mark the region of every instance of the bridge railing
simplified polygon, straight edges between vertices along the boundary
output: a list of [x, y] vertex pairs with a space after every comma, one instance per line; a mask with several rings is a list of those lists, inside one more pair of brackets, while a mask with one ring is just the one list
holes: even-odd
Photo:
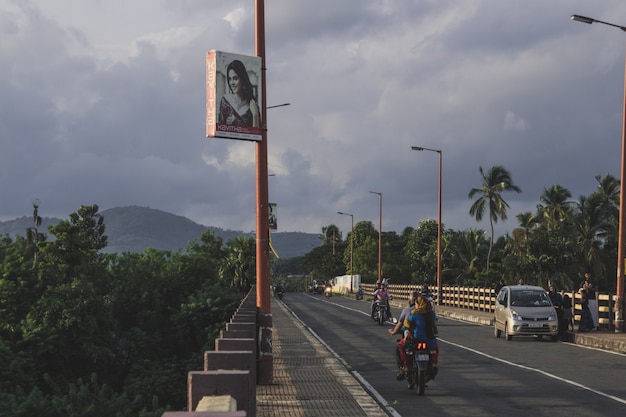
[[227, 324], [225, 329], [221, 330], [219, 338], [215, 339], [215, 350], [204, 352], [204, 369], [188, 373], [187, 411], [175, 411], [163, 413], [162, 417], [185, 417], [195, 415], [201, 415], [207, 417], [256, 417], [257, 351], [257, 333], [256, 290], [254, 286], [245, 296]]
[[[495, 308], [496, 296], [492, 288], [453, 286], [442, 286], [441, 298], [438, 296], [436, 287], [429, 288], [437, 301], [437, 305], [486, 312], [494, 312]], [[597, 297], [600, 328], [614, 330], [614, 308], [617, 298], [616, 294], [598, 292]], [[393, 304], [399, 307], [406, 306], [410, 292], [420, 290], [420, 285], [389, 284], [389, 289], [394, 299]], [[582, 311], [581, 297], [578, 291], [561, 291], [563, 295], [568, 294], [572, 300], [575, 323], [579, 323]], [[375, 291], [375, 284], [366, 284], [362, 283], [361, 287], [367, 296]]]

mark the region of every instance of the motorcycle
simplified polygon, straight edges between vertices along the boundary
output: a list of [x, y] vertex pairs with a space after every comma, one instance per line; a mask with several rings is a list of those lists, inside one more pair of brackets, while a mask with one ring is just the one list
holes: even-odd
[[363, 289], [359, 288], [355, 295], [357, 301], [358, 300], [362, 300], [364, 295]]
[[405, 343], [404, 347], [407, 360], [408, 370], [406, 374], [409, 390], [415, 389], [418, 395], [423, 395], [425, 391], [426, 383], [437, 375], [438, 367], [434, 366], [432, 360], [433, 353], [428, 349], [427, 342], [423, 341], [418, 341], [414, 339], [408, 339]]
[[332, 295], [332, 288], [329, 286], [325, 288], [324, 294], [326, 298], [330, 298]]
[[284, 290], [280, 289], [276, 291], [276, 296], [277, 296], [279, 300], [283, 300], [282, 299], [284, 295]]
[[383, 299], [378, 302], [375, 307], [373, 319], [378, 322], [378, 324], [382, 326], [385, 322], [391, 318], [391, 312], [389, 306], [388, 299]]

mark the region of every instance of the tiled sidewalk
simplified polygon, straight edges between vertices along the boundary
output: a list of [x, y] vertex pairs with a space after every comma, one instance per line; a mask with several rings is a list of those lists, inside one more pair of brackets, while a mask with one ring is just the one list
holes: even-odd
[[387, 415], [337, 358], [331, 355], [323, 345], [308, 332], [296, 318], [291, 315], [281, 303], [272, 300], [273, 326], [273, 385], [257, 385], [256, 395], [257, 399], [256, 413], [257, 417], [324, 417], [345, 416], [386, 417]]

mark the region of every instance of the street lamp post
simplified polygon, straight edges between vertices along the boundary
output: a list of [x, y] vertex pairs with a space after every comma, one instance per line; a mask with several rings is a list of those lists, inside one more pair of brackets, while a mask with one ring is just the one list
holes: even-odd
[[[259, 338], [258, 343], [257, 384], [266, 385], [273, 383], [273, 365], [272, 336], [273, 328], [271, 308], [270, 273], [269, 222], [268, 208], [269, 204], [268, 187], [268, 154], [266, 120], [267, 108], [266, 98], [267, 94], [261, 94], [261, 118], [263, 125], [261, 140], [256, 143], [256, 156], [255, 160], [256, 166], [256, 290], [257, 322]], [[264, 0], [255, 0], [255, 54], [262, 59], [261, 84], [265, 89], [266, 81], [264, 4]]]
[[443, 301], [441, 297], [442, 295], [442, 216], [441, 212], [442, 206], [442, 150], [421, 147], [413, 146], [410, 149], [418, 151], [429, 151], [439, 153], [439, 164], [438, 187], [438, 227], [437, 250], [437, 298], [439, 305]]
[[351, 218], [351, 227], [350, 248], [350, 291], [352, 294], [353, 290], [353, 250], [354, 228], [354, 218], [353, 214], [341, 212], [337, 212], [338, 214], [343, 215], [350, 216]]
[[[622, 145], [620, 184], [619, 217], [618, 242], [616, 285], [615, 319], [614, 322], [615, 328], [615, 332], [623, 333], [624, 319], [623, 315], [624, 303], [624, 249], [626, 218], [626, 194], [625, 190], [626, 178], [626, 58], [625, 61], [624, 84], [623, 118], [622, 123]], [[579, 15], [572, 15], [570, 19], [589, 24], [598, 23], [619, 28], [626, 33], [626, 27], [610, 23]]]
[[382, 283], [382, 193], [379, 192], [369, 191], [369, 193], [376, 194], [379, 196], [379, 217], [378, 250], [378, 269], [377, 284]]

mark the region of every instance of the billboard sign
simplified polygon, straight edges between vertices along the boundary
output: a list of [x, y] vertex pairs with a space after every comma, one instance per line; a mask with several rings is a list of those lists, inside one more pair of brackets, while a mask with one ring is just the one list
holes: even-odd
[[206, 53], [206, 86], [207, 90], [206, 105], [206, 137], [214, 137], [258, 141], [262, 141], [262, 134], [261, 107], [263, 90], [261, 73], [262, 61], [260, 57], [228, 53], [213, 50]]
[[268, 220], [269, 229], [272, 230], [277, 230], [277, 204], [275, 203], [269, 203], [268, 212], [269, 217]]

